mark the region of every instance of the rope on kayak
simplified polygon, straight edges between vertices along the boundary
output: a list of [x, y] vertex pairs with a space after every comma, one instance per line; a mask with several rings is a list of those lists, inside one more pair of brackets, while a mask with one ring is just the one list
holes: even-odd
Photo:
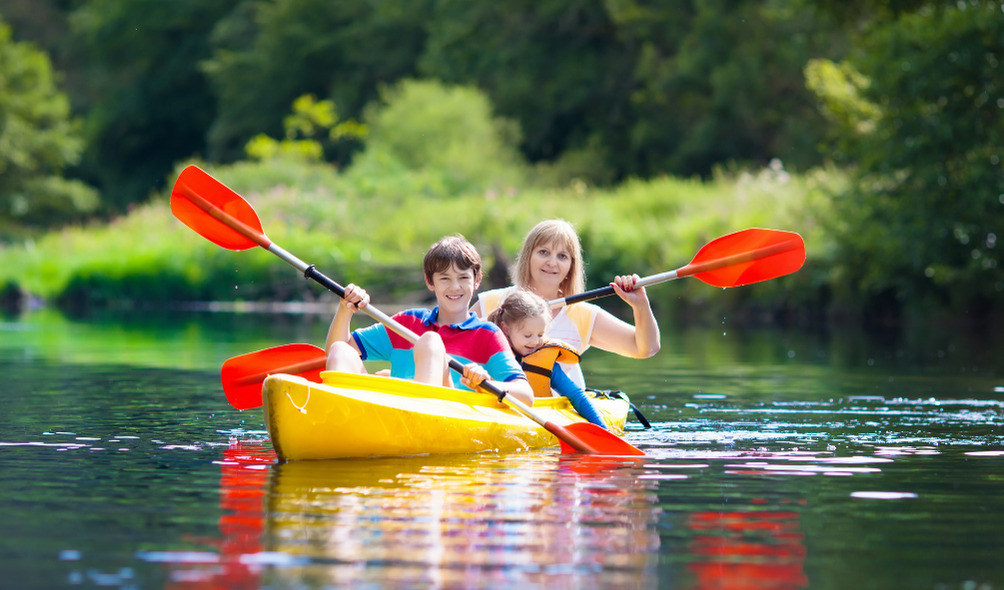
[[309, 400], [312, 389], [308, 383], [307, 388], [307, 395], [305, 400], [303, 406], [298, 406], [293, 400], [289, 392], [286, 392], [286, 395], [289, 400], [291, 405], [295, 408], [302, 414], [307, 415], [306, 406], [309, 402]]

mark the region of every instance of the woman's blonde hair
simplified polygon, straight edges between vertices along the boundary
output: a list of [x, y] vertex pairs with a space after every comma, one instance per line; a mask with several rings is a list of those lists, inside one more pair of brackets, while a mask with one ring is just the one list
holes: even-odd
[[506, 295], [499, 306], [486, 318], [491, 322], [501, 327], [503, 323], [509, 326], [513, 326], [529, 317], [543, 316], [546, 320], [550, 320], [549, 306], [543, 298], [525, 289], [516, 288]]
[[578, 236], [573, 226], [568, 222], [562, 219], [552, 219], [539, 222], [526, 236], [512, 272], [512, 281], [518, 287], [529, 288], [531, 280], [530, 267], [530, 262], [533, 252], [542, 245], [554, 243], [566, 249], [571, 256], [571, 265], [567, 275], [559, 286], [561, 296], [566, 297], [580, 293], [585, 290], [585, 274], [583, 266], [581, 246]]

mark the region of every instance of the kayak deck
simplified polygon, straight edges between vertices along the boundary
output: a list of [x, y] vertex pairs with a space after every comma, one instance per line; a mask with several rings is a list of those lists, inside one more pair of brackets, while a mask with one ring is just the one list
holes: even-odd
[[[510, 452], [558, 445], [558, 440], [541, 426], [501, 402], [492, 394], [439, 387], [388, 377], [324, 371], [321, 384], [293, 375], [279, 374], [266, 377], [262, 391], [266, 426], [277, 454], [281, 460], [327, 459], [353, 457], [397, 456], [448, 453]], [[585, 421], [574, 410], [566, 397], [535, 398], [533, 410], [546, 420], [562, 425]], [[624, 399], [596, 398], [594, 402], [611, 432], [622, 435], [630, 404]]]

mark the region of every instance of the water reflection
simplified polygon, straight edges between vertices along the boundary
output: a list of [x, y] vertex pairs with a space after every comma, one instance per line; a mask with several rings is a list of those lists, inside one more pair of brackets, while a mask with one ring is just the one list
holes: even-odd
[[696, 579], [696, 590], [721, 589], [741, 590], [746, 589], [761, 589], [784, 590], [807, 587], [808, 578], [804, 570], [806, 551], [803, 534], [800, 529], [799, 513], [791, 510], [753, 510], [725, 512], [695, 512], [688, 517], [688, 527], [694, 534], [690, 547], [695, 559], [687, 567]]
[[638, 461], [607, 461], [598, 464], [591, 458], [564, 458], [554, 454], [515, 454], [289, 463], [274, 467], [269, 485], [265, 542], [269, 550], [306, 558], [303, 564], [275, 572], [285, 580], [305, 579], [347, 587], [376, 582], [462, 588], [497, 587], [505, 583], [520, 582], [548, 588], [602, 586], [654, 587], [659, 540], [656, 524], [660, 515], [653, 484], [637, 478], [643, 468]]
[[[226, 326], [199, 334], [179, 324], [160, 334], [107, 326], [6, 326], [0, 333], [0, 363], [7, 377], [0, 434], [5, 535], [0, 540], [0, 563], [12, 588], [90, 587], [153, 588], [366, 587], [681, 588], [997, 588], [1004, 575], [1004, 384], [999, 376], [1000, 344], [942, 346], [945, 358], [913, 355], [926, 341], [899, 342], [890, 350], [863, 341], [842, 347], [808, 337], [730, 329], [727, 336], [668, 331], [661, 354], [643, 363], [600, 354], [588, 363], [591, 379], [627, 390], [656, 427], [629, 433], [629, 440], [649, 453], [642, 461], [625, 463], [566, 458], [548, 453], [397, 459], [278, 465], [266, 442], [261, 413], [229, 410], [220, 390], [218, 368], [226, 357], [286, 341], [312, 341], [310, 336], [243, 333]], [[90, 363], [90, 358], [117, 359], [115, 364]]]
[[214, 551], [144, 555], [145, 560], [168, 562], [173, 588], [229, 587], [254, 588], [263, 585], [356, 586], [375, 585], [458, 588], [496, 587], [515, 582], [541, 588], [610, 586], [656, 588], [660, 540], [657, 528], [660, 514], [654, 480], [638, 477], [646, 470], [642, 461], [589, 457], [564, 457], [554, 454], [473, 455], [304, 462], [273, 464], [274, 454], [262, 445], [236, 444], [226, 450], [220, 463], [220, 541], [210, 543]]

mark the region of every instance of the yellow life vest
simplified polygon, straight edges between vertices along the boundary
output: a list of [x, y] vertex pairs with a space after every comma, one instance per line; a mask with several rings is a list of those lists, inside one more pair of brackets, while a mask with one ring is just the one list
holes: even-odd
[[569, 364], [578, 363], [580, 359], [580, 355], [577, 350], [562, 341], [549, 339], [537, 350], [523, 357], [520, 361], [525, 374], [534, 392], [535, 397], [552, 397], [551, 384], [552, 371], [556, 362], [560, 362]]

